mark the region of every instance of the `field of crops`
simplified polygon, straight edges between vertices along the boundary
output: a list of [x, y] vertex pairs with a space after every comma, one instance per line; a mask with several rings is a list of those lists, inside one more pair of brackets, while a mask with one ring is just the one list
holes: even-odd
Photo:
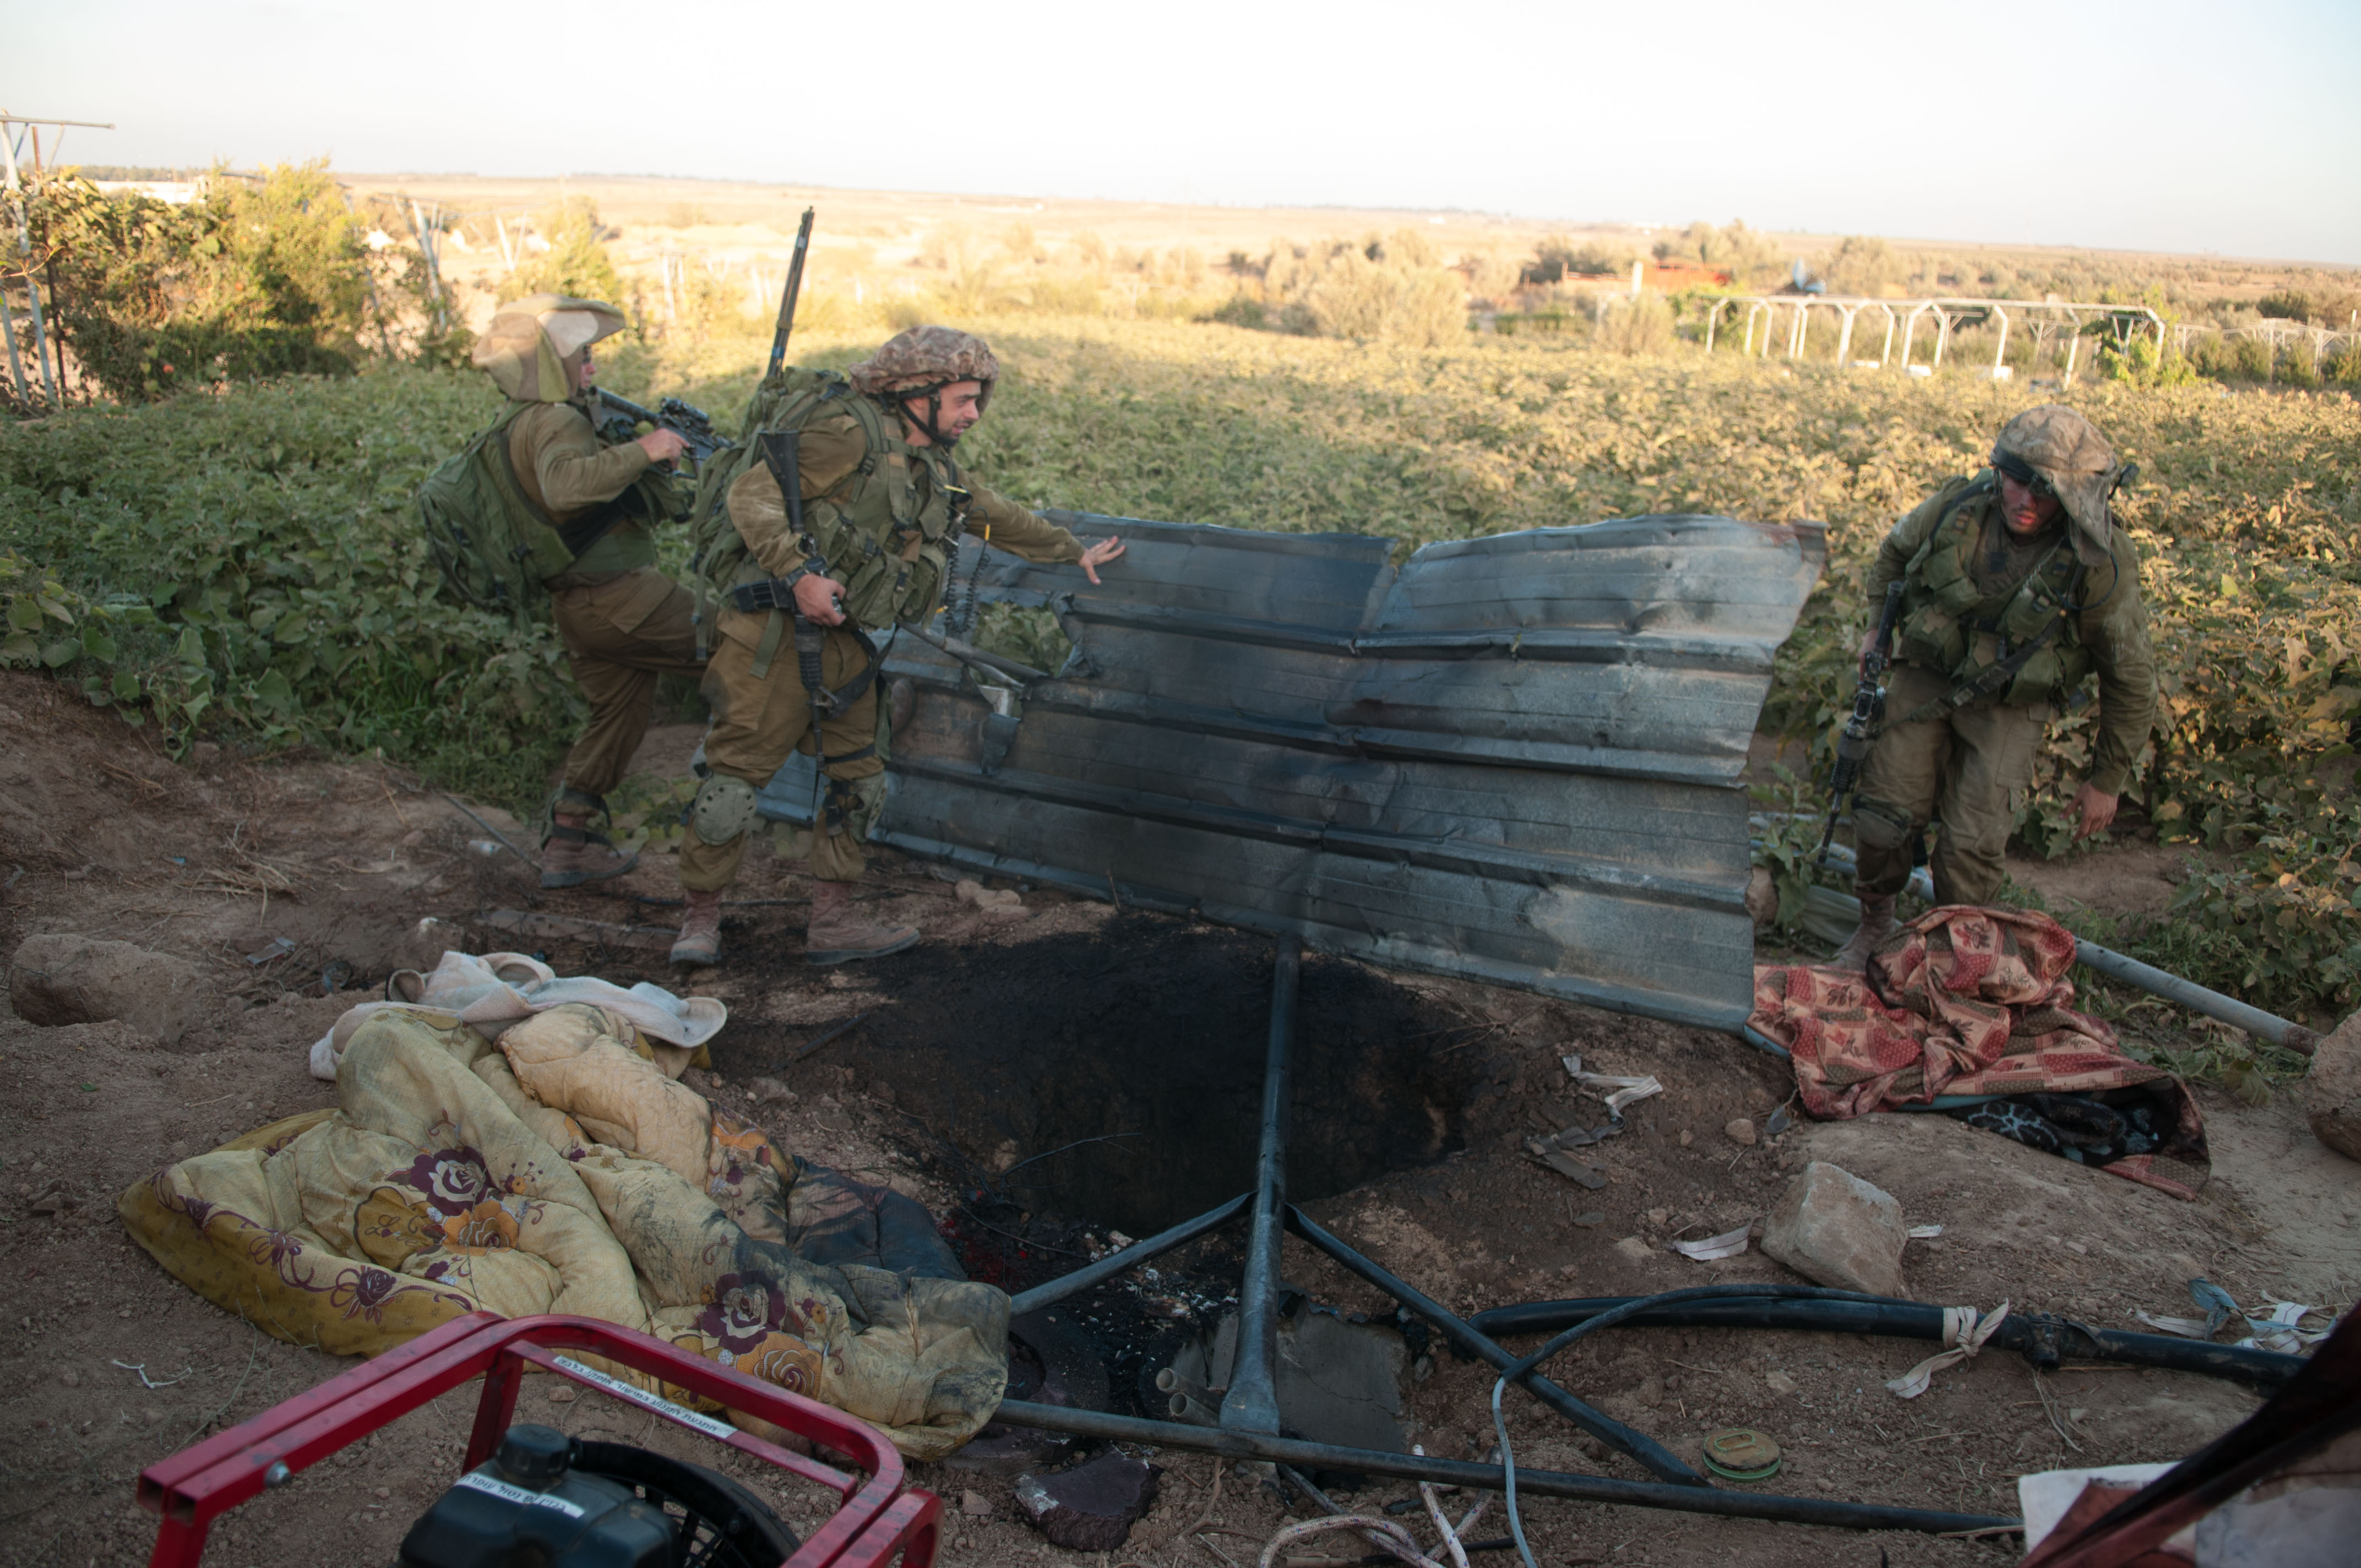
[[[1924, 380], [1677, 354], [1631, 358], [1521, 338], [1415, 350], [1196, 324], [1029, 317], [983, 323], [1009, 370], [988, 420], [962, 452], [994, 488], [1030, 503], [1281, 530], [1370, 532], [1418, 543], [1648, 511], [1704, 511], [1829, 525], [1831, 572], [1782, 660], [1765, 726], [1820, 736], [1849, 696], [1848, 648], [1866, 616], [1857, 587], [1884, 528], [1941, 478], [1976, 467], [2000, 423], [2042, 394], [1964, 378]], [[467, 374], [394, 369], [349, 380], [284, 383], [0, 427], [0, 515], [7, 516], [8, 662], [37, 662], [184, 735], [192, 720], [239, 731], [249, 743], [374, 747], [467, 786], [530, 805], [576, 711], [553, 636], [518, 633], [438, 597], [407, 499], [418, 477], [491, 413], [491, 392]], [[2160, 830], [2231, 852], [2191, 881], [2178, 918], [2125, 940], [2199, 977], [2281, 1007], [2349, 1007], [2361, 993], [2361, 807], [2351, 788], [2361, 663], [2361, 408], [2348, 396], [2084, 384], [2072, 397], [2145, 471], [2121, 513], [2138, 539], [2171, 722], [2129, 797]], [[760, 367], [761, 342], [727, 340], [619, 355], [609, 379], [631, 393], [678, 392], [732, 422]], [[2069, 715], [2022, 827], [2036, 848], [2062, 851], [2063, 808], [2088, 730], [2088, 712]], [[812, 338], [797, 344], [806, 363], [847, 363], [868, 344]]]

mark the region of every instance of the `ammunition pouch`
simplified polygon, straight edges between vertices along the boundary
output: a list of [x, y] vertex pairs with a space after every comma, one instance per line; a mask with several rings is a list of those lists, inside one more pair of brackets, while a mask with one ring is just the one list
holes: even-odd
[[822, 805], [822, 828], [830, 836], [849, 833], [857, 843], [866, 840], [885, 803], [888, 786], [886, 775], [881, 773], [852, 781], [829, 777]]

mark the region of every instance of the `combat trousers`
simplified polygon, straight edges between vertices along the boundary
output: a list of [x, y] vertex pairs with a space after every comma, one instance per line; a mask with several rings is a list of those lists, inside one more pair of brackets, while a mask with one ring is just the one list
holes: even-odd
[[[2048, 705], [2005, 706], [1986, 702], [1914, 724], [1894, 724], [1878, 739], [1864, 766], [1851, 817], [1860, 860], [1855, 890], [1864, 898], [1899, 894], [1912, 872], [1912, 848], [1926, 824], [1938, 817], [1943, 827], [1929, 862], [1937, 904], [1985, 905], [1996, 897], [2004, 875], [2004, 849], [2016, 809], [2025, 796], [2049, 711]], [[1895, 720], [1950, 688], [1947, 679], [1914, 666], [1896, 666], [1890, 679], [1886, 712]]]
[[[884, 759], [876, 753], [879, 692], [875, 681], [841, 713], [815, 726], [810, 703], [800, 675], [790, 626], [785, 627], [766, 674], [758, 678], [753, 672], [768, 617], [723, 609], [702, 689], [712, 714], [704, 749], [708, 769], [763, 788], [795, 750], [819, 748], [830, 806], [815, 825], [809, 859], [813, 875], [823, 881], [853, 882], [866, 867], [864, 839], [884, 795]], [[743, 830], [722, 844], [706, 843], [693, 828], [684, 838], [678, 862], [682, 887], [689, 892], [719, 892], [733, 883], [746, 849]], [[827, 632], [821, 660], [823, 682], [833, 690], [856, 677], [868, 660], [854, 638], [840, 628]], [[832, 762], [825, 759], [866, 751], [855, 760]]]
[[661, 674], [697, 674], [704, 666], [696, 657], [692, 595], [653, 567], [642, 567], [596, 586], [558, 588], [552, 593], [555, 624], [570, 659], [573, 675], [593, 709], [589, 724], [568, 754], [562, 777], [566, 790], [601, 798], [620, 784], [648, 727]]

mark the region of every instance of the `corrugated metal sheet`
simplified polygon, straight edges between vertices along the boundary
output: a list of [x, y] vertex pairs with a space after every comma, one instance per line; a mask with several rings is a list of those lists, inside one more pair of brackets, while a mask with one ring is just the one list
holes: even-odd
[[[1274, 933], [1384, 965], [1484, 979], [1624, 1011], [1729, 1029], [1743, 1022], [1752, 989], [1746, 805], [1738, 783], [1772, 664], [1821, 567], [1825, 545], [1817, 525], [1766, 526], [1701, 515], [1645, 517], [1426, 546], [1394, 571], [1389, 541], [1353, 535], [1299, 535], [1050, 512], [1084, 537], [1120, 532], [1129, 550], [1094, 589], [1074, 567], [1036, 567], [994, 553], [982, 570], [983, 597], [1055, 609], [1078, 652], [1060, 678], [1036, 687], [1016, 719], [994, 717], [954, 663], [913, 637], [896, 639], [884, 674], [915, 685], [913, 722], [893, 740], [893, 792], [877, 837], [911, 853]], [[809, 761], [796, 757], [762, 796], [765, 816], [808, 823], [815, 787]]]

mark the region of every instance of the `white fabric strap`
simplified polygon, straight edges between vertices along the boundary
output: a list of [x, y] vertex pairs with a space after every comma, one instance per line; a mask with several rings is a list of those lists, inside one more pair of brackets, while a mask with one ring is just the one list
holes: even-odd
[[1990, 1313], [1980, 1317], [1974, 1306], [1944, 1308], [1943, 1340], [1946, 1349], [1922, 1361], [1901, 1376], [1883, 1385], [1900, 1398], [1914, 1398], [1928, 1389], [1937, 1372], [1976, 1355], [2010, 1312], [2010, 1302], [2004, 1301]]

